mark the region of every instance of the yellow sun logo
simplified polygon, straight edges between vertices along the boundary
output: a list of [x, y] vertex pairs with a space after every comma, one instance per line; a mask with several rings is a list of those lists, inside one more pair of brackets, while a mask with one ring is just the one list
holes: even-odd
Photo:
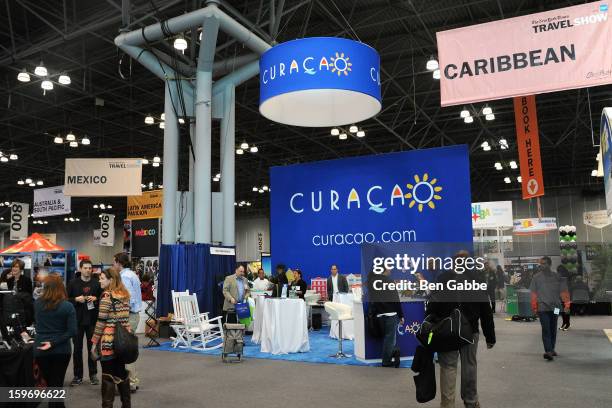
[[405, 198], [412, 199], [409, 203], [409, 208], [414, 207], [418, 202], [418, 211], [422, 212], [424, 205], [428, 205], [431, 209], [435, 209], [435, 205], [434, 200], [440, 200], [443, 198], [438, 193], [443, 190], [441, 186], [435, 186], [438, 180], [436, 179], [429, 180], [429, 176], [426, 172], [421, 179], [418, 175], [414, 175], [415, 184], [407, 184], [408, 189], [412, 192], [405, 194]]
[[351, 59], [343, 53], [339, 54], [340, 53], [336, 52], [334, 57], [330, 57], [331, 62], [330, 66], [332, 67], [332, 73], [336, 72], [339, 77], [343, 72], [346, 77], [348, 74], [348, 72], [352, 71], [352, 63], [348, 61]]

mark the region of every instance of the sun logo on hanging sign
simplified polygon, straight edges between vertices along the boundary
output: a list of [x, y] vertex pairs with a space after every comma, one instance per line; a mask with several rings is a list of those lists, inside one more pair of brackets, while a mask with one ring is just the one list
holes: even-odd
[[351, 59], [343, 53], [336, 52], [334, 57], [330, 57], [331, 62], [330, 65], [332, 73], [336, 72], [339, 77], [343, 72], [346, 77], [351, 70], [352, 72], [352, 63], [348, 61]]
[[415, 184], [407, 184], [407, 188], [411, 191], [405, 194], [405, 198], [410, 199], [409, 208], [411, 208], [417, 205], [418, 211], [422, 212], [425, 205], [432, 209], [436, 209], [434, 200], [441, 200], [442, 198], [438, 193], [443, 190], [441, 186], [436, 186], [438, 180], [436, 179], [429, 180], [429, 176], [426, 172], [421, 179], [418, 175], [414, 175]]

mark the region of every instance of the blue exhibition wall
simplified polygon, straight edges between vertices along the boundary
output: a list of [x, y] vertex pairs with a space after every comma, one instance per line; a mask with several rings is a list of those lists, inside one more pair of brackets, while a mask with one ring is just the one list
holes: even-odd
[[317, 276], [329, 276], [330, 264], [337, 264], [342, 274], [361, 274], [361, 244], [409, 242], [472, 242], [472, 236], [468, 149], [465, 145], [325, 161], [271, 168], [271, 252], [273, 265], [283, 263], [292, 268], [301, 267], [306, 281]]

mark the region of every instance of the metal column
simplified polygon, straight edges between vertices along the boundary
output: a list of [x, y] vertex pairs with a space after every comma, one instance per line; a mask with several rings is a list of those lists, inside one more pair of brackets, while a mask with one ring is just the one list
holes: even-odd
[[194, 179], [194, 217], [195, 243], [210, 243], [212, 239], [212, 221], [211, 176], [211, 155], [212, 151], [211, 144], [212, 110], [212, 73], [219, 23], [217, 19], [213, 18], [204, 18], [203, 25], [202, 42], [200, 46], [196, 80], [196, 101], [195, 106], [196, 128]]
[[176, 87], [173, 80], [169, 79], [165, 81], [165, 107], [164, 111], [165, 115], [163, 167], [163, 184], [164, 188], [163, 201], [163, 217], [162, 244], [175, 244], [177, 239], [176, 212], [176, 198], [178, 187], [178, 169], [179, 151], [178, 147], [179, 141], [178, 122], [172, 102], [171, 92], [176, 100]]
[[235, 209], [234, 205], [235, 199], [235, 96], [235, 87], [232, 85], [227, 85], [224, 90], [223, 97], [223, 117], [220, 124], [221, 140], [221, 186], [223, 217], [222, 220], [223, 244], [229, 246], [235, 246]]

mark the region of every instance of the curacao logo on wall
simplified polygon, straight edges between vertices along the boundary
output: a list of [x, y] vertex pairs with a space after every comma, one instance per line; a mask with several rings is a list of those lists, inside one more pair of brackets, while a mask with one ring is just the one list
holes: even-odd
[[294, 40], [274, 46], [263, 54], [260, 59], [260, 113], [267, 118], [276, 122], [292, 125], [311, 127], [333, 126], [360, 122], [377, 114], [381, 108], [380, 77], [380, 59], [376, 50], [363, 43], [347, 39], [330, 37], [317, 37]]
[[384, 213], [389, 207], [406, 206], [410, 209], [415, 208], [420, 214], [424, 208], [435, 209], [435, 201], [442, 200], [440, 193], [444, 188], [438, 184], [438, 178], [431, 178], [427, 172], [421, 176], [417, 174], [413, 175], [414, 182], [405, 184], [405, 190], [398, 184], [386, 189], [382, 185], [375, 184], [363, 189], [352, 187], [346, 196], [339, 191], [334, 189], [311, 191], [307, 193], [301, 192], [296, 192], [290, 196], [289, 205], [292, 212], [298, 214], [306, 212], [348, 211], [362, 208], [362, 200], [369, 210], [379, 214]]

